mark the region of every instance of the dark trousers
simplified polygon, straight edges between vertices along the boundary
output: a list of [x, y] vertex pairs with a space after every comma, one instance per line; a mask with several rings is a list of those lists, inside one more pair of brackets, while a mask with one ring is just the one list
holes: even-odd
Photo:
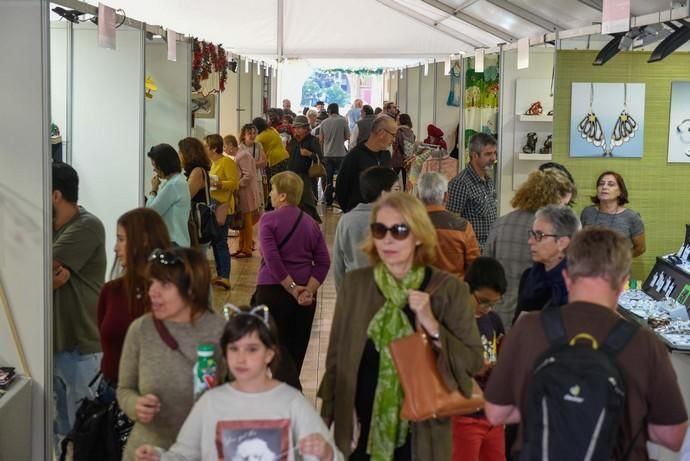
[[277, 327], [280, 343], [293, 360], [298, 373], [301, 371], [309, 342], [315, 311], [315, 303], [309, 306], [300, 306], [291, 294], [279, 285], [258, 285], [256, 293], [256, 303], [267, 305]]
[[[325, 202], [328, 206], [332, 205], [334, 198], [335, 191], [333, 182], [334, 178], [338, 173], [342, 163], [343, 157], [326, 157], [324, 160], [327, 174], [326, 183], [324, 191], [324, 198]], [[340, 203], [341, 207], [344, 205]]]

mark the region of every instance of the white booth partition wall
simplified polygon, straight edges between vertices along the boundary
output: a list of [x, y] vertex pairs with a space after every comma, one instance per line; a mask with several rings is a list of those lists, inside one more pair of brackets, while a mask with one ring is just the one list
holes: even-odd
[[116, 33], [117, 45], [115, 50], [98, 47], [96, 26], [89, 23], [75, 26], [73, 43], [72, 162], [80, 177], [80, 204], [100, 219], [105, 227], [108, 267], [112, 267], [114, 256], [111, 250], [115, 242], [116, 221], [121, 214], [143, 203], [143, 162], [144, 38], [144, 31], [124, 25], [118, 28]]
[[[237, 73], [228, 72], [228, 77], [226, 83], [226, 88], [224, 92], [220, 93], [219, 97], [220, 105], [220, 113], [219, 117], [220, 133], [223, 136], [230, 134], [238, 135], [241, 127], [238, 109], [238, 90], [239, 72], [243, 71], [238, 64]], [[240, 141], [238, 137], [238, 142]]]
[[143, 188], [145, 192], [149, 191], [154, 168], [146, 155], [153, 146], [163, 143], [169, 144], [177, 150], [179, 140], [189, 136], [191, 132], [191, 41], [178, 41], [176, 45], [176, 61], [168, 61], [168, 50], [167, 43], [160, 39], [147, 40], [145, 47], [145, 76], [153, 82], [158, 89], [151, 92], [152, 97], [144, 99], [145, 110], [144, 129], [144, 150], [141, 159], [144, 171]]
[[426, 128], [429, 123], [434, 123], [435, 117], [435, 64], [431, 63], [427, 67], [428, 69], [426, 75], [424, 75], [424, 65], [420, 69], [420, 85], [418, 114], [416, 118], [411, 114], [413, 123], [415, 127], [414, 131], [419, 139], [423, 140], [425, 136], [421, 136], [426, 133]]
[[[448, 105], [449, 93], [451, 90], [451, 77], [445, 74], [445, 62], [437, 62], [435, 65], [436, 90], [434, 103], [435, 111], [434, 124], [442, 130], [444, 134], [444, 138], [447, 144], [450, 153], [456, 144], [456, 132], [460, 119], [460, 111], [462, 107]], [[421, 140], [427, 137], [427, 126], [429, 122], [422, 126], [418, 136]], [[463, 67], [462, 72], [465, 72]], [[429, 72], [431, 74], [431, 67]], [[462, 159], [460, 161], [462, 165]]]
[[[251, 90], [251, 110], [252, 118], [261, 117], [264, 115], [263, 111], [264, 89], [264, 77], [266, 74], [266, 67], [261, 63], [255, 62], [252, 67], [253, 67], [250, 73], [252, 79]], [[282, 107], [282, 100], [279, 106]], [[265, 96], [270, 97], [270, 93]], [[267, 104], [269, 101], [267, 98]]]
[[[502, 115], [502, 123], [501, 132], [506, 136], [499, 136], [499, 154], [498, 161], [501, 166], [501, 191], [499, 203], [500, 215], [513, 211], [510, 202], [515, 192], [531, 172], [538, 168], [541, 163], [551, 160], [551, 154], [538, 154], [548, 135], [553, 133], [552, 117], [546, 115], [553, 107], [552, 78], [555, 52], [553, 48], [530, 48], [529, 68], [517, 70], [517, 49], [504, 51], [501, 65], [502, 83], [500, 90], [500, 104]], [[521, 151], [527, 140], [527, 133], [536, 133], [538, 139], [535, 153], [525, 153]], [[538, 101], [542, 104], [544, 117], [529, 117], [524, 115], [531, 105]]]
[[18, 375], [0, 400], [0, 459], [40, 461], [51, 458], [52, 402], [52, 308], [51, 275], [52, 207], [50, 197], [51, 160], [48, 139], [50, 127], [49, 90], [49, 45], [48, 2], [39, 0], [18, 0], [0, 3], [0, 98], [2, 102], [0, 158], [3, 166], [0, 170], [0, 366], [16, 367]]
[[416, 134], [419, 134], [420, 125], [419, 121], [420, 115], [420, 107], [425, 103], [421, 99], [420, 84], [421, 82], [420, 77], [422, 73], [419, 67], [407, 68], [406, 73], [405, 84], [407, 88], [407, 102], [405, 110], [400, 113], [407, 113], [411, 118], [413, 125], [413, 129]]
[[71, 52], [70, 44], [71, 40], [72, 24], [65, 20], [51, 20], [50, 25], [50, 88], [51, 98], [50, 102], [51, 112], [51, 122], [57, 126], [60, 132], [60, 138], [62, 146], [62, 160], [68, 160], [67, 155], [70, 143], [68, 116], [68, 95], [70, 91], [70, 69], [69, 65]]
[[253, 65], [247, 58], [243, 58], [239, 61], [238, 70], [239, 83], [238, 94], [238, 101], [237, 112], [240, 122], [240, 126], [250, 122], [253, 120], [251, 107], [252, 99]]

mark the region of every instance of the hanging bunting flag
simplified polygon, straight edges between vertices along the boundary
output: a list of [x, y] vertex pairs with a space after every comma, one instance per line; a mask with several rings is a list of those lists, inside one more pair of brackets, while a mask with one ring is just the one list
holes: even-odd
[[98, 9], [98, 45], [103, 48], [116, 49], [116, 33], [115, 24], [116, 14], [114, 9], [99, 2]]
[[475, 52], [475, 72], [479, 73], [480, 72], [484, 72], [484, 49], [476, 49]]
[[626, 32], [630, 30], [630, 0], [603, 0], [602, 9], [602, 19], [601, 34], [608, 34], [620, 32]]
[[530, 51], [529, 46], [529, 38], [520, 38], [517, 43], [517, 69], [527, 69], [529, 66], [529, 55]]
[[167, 31], [167, 59], [170, 61], [176, 62], [177, 42], [177, 33], [169, 28]]

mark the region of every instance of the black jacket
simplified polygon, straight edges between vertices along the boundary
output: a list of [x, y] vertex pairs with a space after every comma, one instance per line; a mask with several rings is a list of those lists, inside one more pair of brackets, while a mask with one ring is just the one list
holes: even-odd
[[[318, 139], [310, 134], [306, 134], [308, 135], [299, 142], [294, 137], [287, 143], [287, 150], [289, 154], [288, 169], [289, 170], [301, 175], [307, 175], [314, 156], [322, 157], [321, 147]], [[300, 148], [303, 148], [312, 152], [313, 153], [312, 157], [305, 157], [301, 155]]]
[[370, 150], [364, 142], [351, 150], [343, 159], [336, 181], [336, 197], [343, 212], [347, 212], [363, 201], [361, 194], [359, 176], [366, 169], [373, 166], [391, 167], [391, 156], [390, 152], [386, 150], [375, 152]]

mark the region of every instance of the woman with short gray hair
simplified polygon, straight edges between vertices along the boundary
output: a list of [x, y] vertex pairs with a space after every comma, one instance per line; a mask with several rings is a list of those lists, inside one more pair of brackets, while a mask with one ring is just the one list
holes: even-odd
[[518, 300], [514, 323], [522, 312], [540, 310], [562, 306], [568, 302], [568, 294], [562, 273], [566, 266], [566, 251], [572, 239], [581, 227], [578, 217], [570, 207], [558, 205], [548, 205], [537, 210], [533, 224], [527, 236], [534, 265], [525, 271], [521, 278], [518, 293]]

